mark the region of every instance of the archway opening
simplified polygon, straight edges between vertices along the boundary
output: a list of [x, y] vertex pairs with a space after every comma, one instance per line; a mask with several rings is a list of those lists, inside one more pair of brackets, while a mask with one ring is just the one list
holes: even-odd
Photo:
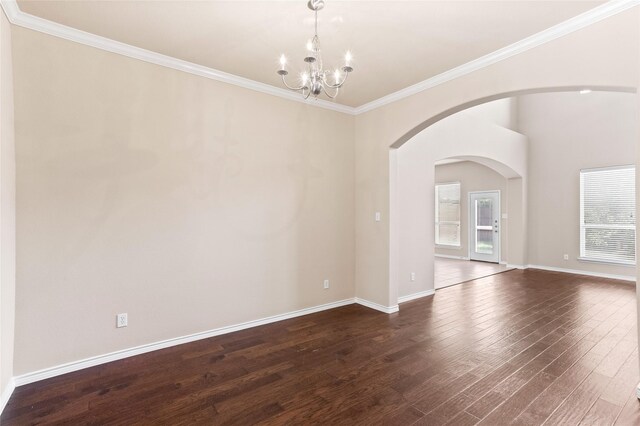
[[[530, 226], [528, 222], [528, 145], [527, 136], [505, 126], [497, 126], [493, 123], [486, 123], [469, 113], [469, 108], [507, 99], [521, 99], [530, 95], [564, 93], [573, 96], [579, 96], [584, 86], [529, 90], [507, 93], [477, 100], [449, 110], [427, 120], [407, 133], [392, 145], [390, 152], [390, 292], [391, 300], [397, 300], [401, 302], [433, 293], [435, 287], [433, 278], [434, 270], [432, 260], [436, 250], [434, 219], [434, 187], [436, 182], [434, 168], [437, 162], [446, 159], [482, 165], [495, 171], [505, 178], [508, 198], [500, 214], [500, 227], [505, 230], [502, 246], [506, 249], [500, 262], [519, 268], [526, 268], [530, 263], [527, 257], [529, 248], [528, 233]], [[635, 93], [634, 88], [591, 88], [591, 93], [616, 94]], [[421, 182], [408, 191], [406, 187], [406, 181]], [[627, 270], [626, 274], [635, 278], [635, 270]], [[423, 194], [421, 201], [415, 194]], [[633, 162], [634, 154], [628, 157]], [[609, 159], [604, 163], [617, 161]], [[576, 173], [575, 180], [580, 179]]]
[[[522, 209], [522, 177], [508, 165], [486, 158], [470, 156], [461, 156], [436, 161], [434, 167], [435, 203], [434, 254], [434, 289], [439, 289], [504, 272], [515, 268], [514, 264], [509, 264], [509, 240], [515, 238], [510, 233], [517, 233], [519, 239], [524, 230], [520, 227], [516, 227], [516, 217], [513, 218], [513, 227], [509, 227], [508, 214]], [[400, 288], [400, 295], [406, 295], [410, 289]]]

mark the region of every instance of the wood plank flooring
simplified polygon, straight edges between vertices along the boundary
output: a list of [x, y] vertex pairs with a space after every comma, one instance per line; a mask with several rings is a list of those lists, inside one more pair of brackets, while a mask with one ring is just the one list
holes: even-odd
[[505, 265], [478, 261], [474, 261], [458, 259], [444, 258], [436, 256], [434, 259], [434, 283], [436, 289], [444, 288], [453, 285], [507, 271], [514, 268]]
[[398, 314], [386, 315], [356, 304], [134, 357], [16, 388], [0, 420], [3, 425], [52, 424], [177, 425], [277, 424], [502, 425], [640, 425], [640, 406], [634, 392], [639, 379], [635, 286], [611, 280], [533, 270], [514, 270], [439, 290], [436, 295], [403, 304]]

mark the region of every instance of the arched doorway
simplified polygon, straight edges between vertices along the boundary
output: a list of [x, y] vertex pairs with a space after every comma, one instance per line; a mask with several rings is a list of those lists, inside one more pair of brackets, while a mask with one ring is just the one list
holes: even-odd
[[[402, 267], [400, 254], [403, 245], [401, 227], [408, 220], [400, 214], [402, 198], [398, 177], [399, 148], [409, 142], [426, 144], [421, 148], [427, 153], [424, 158], [432, 164], [438, 159], [452, 157], [474, 159], [499, 171], [514, 181], [509, 184], [522, 203], [521, 216], [513, 219], [521, 220], [522, 234], [513, 240], [512, 248], [521, 247], [510, 254], [515, 265], [526, 265], [526, 243], [526, 178], [526, 154], [519, 159], [513, 158], [513, 150], [504, 150], [506, 143], [493, 143], [500, 138], [495, 135], [482, 139], [476, 144], [458, 143], [462, 135], [457, 134], [458, 140], [443, 141], [441, 131], [438, 143], [434, 137], [430, 143], [424, 137], [425, 133], [442, 126], [445, 118], [454, 119], [457, 113], [474, 106], [500, 99], [529, 94], [553, 92], [576, 92], [585, 86], [524, 90], [504, 93], [499, 95], [486, 97], [449, 109], [426, 120], [406, 133], [392, 144], [389, 154], [390, 221], [389, 226], [389, 293], [393, 308], [398, 306], [393, 303], [398, 300], [400, 277], [406, 274]], [[595, 91], [635, 93], [634, 88], [597, 87], [591, 89]], [[424, 244], [416, 249], [421, 258], [432, 258], [433, 248], [429, 249], [428, 244]], [[425, 173], [427, 180], [423, 187], [425, 191], [433, 185], [433, 178]], [[427, 205], [421, 211], [427, 214], [428, 222], [433, 214], [431, 206]], [[433, 242], [427, 225], [423, 233], [423, 240]], [[432, 275], [427, 267], [421, 274], [427, 277]], [[427, 293], [430, 287], [422, 285], [420, 290]], [[471, 133], [481, 128], [476, 125]], [[414, 247], [420, 246], [414, 240]], [[458, 128], [463, 123], [457, 122]], [[425, 169], [429, 168], [427, 163]]]

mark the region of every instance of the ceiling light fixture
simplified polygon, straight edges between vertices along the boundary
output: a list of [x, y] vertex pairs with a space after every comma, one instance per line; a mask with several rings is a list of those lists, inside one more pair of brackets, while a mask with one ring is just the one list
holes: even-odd
[[583, 89], [578, 92], [581, 94], [588, 94], [592, 92], [592, 90], [590, 89]]
[[349, 73], [353, 72], [352, 61], [352, 57], [349, 51], [345, 54], [345, 63], [341, 68], [331, 71], [323, 68], [319, 38], [317, 33], [318, 13], [324, 6], [324, 0], [309, 0], [307, 6], [315, 13], [315, 33], [313, 38], [307, 42], [307, 56], [303, 59], [307, 64], [307, 70], [300, 74], [300, 85], [294, 88], [287, 83], [285, 77], [289, 74], [286, 68], [287, 60], [284, 54], [280, 57], [280, 69], [276, 72], [281, 76], [284, 86], [291, 90], [301, 92], [305, 99], [312, 95], [316, 98], [323, 93], [331, 99], [334, 99], [345, 82]]

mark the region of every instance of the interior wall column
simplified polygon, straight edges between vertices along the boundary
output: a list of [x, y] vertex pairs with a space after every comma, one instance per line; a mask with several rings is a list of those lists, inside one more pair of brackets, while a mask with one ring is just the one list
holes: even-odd
[[507, 190], [508, 194], [507, 201], [507, 219], [501, 219], [503, 230], [506, 224], [507, 238], [506, 256], [507, 262], [510, 266], [523, 267], [527, 264], [526, 256], [527, 236], [526, 205], [526, 183], [525, 179], [519, 177], [507, 179]]

